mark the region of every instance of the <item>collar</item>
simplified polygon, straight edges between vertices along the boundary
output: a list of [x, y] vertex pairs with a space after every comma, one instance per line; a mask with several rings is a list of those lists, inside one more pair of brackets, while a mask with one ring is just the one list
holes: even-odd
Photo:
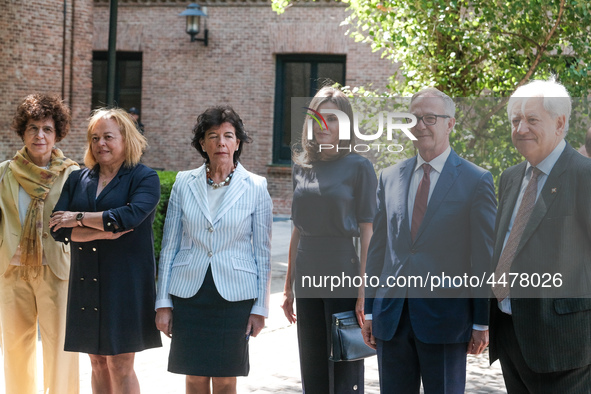
[[[549, 155], [541, 162], [536, 166], [540, 171], [546, 175], [549, 175], [565, 148], [567, 144], [563, 138], [559, 143]], [[526, 173], [532, 165], [527, 161]]]
[[446, 162], [451, 152], [451, 148], [449, 145], [446, 150], [441, 154], [429, 162], [427, 162], [421, 157], [420, 152], [417, 156], [417, 162], [414, 171], [416, 171], [425, 163], [430, 164], [433, 169], [440, 173], [441, 173]]

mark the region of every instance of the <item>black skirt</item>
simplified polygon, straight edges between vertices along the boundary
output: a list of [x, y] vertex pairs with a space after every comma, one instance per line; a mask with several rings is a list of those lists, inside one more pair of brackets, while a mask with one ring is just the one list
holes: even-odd
[[247, 376], [249, 372], [248, 340], [245, 335], [249, 317], [254, 300], [231, 302], [224, 299], [216, 289], [211, 270], [209, 266], [204, 282], [196, 295], [190, 298], [183, 298], [172, 296], [173, 306], [172, 343], [169, 357], [168, 372], [196, 376], [223, 377]]

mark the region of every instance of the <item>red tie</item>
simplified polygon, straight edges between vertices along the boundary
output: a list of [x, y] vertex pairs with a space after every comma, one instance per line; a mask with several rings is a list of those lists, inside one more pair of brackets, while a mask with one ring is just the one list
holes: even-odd
[[423, 177], [420, 182], [417, 191], [413, 208], [411, 228], [411, 237], [412, 241], [414, 241], [427, 209], [428, 198], [429, 194], [430, 184], [430, 172], [432, 168], [429, 164], [425, 163], [422, 165], [424, 173]]
[[[495, 273], [495, 279], [499, 280], [504, 273], [504, 279], [509, 284], [511, 279], [508, 275], [518, 247], [522, 237], [524, 230], [533, 210], [536, 201], [537, 191], [537, 179], [541, 172], [538, 168], [532, 166], [532, 173], [531, 178], [527, 186], [525, 191], [506, 244], [501, 254]], [[509, 294], [510, 290], [509, 286], [504, 285], [501, 283], [497, 285], [493, 285], [493, 292], [499, 302], [506, 298]]]

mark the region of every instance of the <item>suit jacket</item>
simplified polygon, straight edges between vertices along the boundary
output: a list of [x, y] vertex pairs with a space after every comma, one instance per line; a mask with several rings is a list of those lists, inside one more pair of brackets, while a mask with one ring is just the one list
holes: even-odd
[[[22, 228], [19, 217], [18, 204], [19, 185], [9, 168], [6, 172], [0, 187], [0, 276], [6, 271], [21, 239]], [[43, 220], [43, 233], [42, 237], [43, 251], [48, 265], [53, 273], [61, 280], [67, 280], [69, 276], [70, 264], [70, 246], [56, 242], [50, 235], [49, 222], [52, 211], [59, 198], [63, 185], [71, 172], [79, 168], [76, 166], [68, 166], [55, 181], [44, 203]], [[6, 161], [0, 164], [0, 177], [8, 165], [10, 161]]]
[[179, 172], [173, 186], [166, 216], [159, 267], [159, 275], [156, 308], [171, 307], [170, 295], [186, 298], [192, 297], [200, 288], [210, 265], [217, 290], [223, 298], [229, 301], [256, 299], [251, 313], [268, 316], [270, 285], [270, 247], [272, 220], [272, 203], [268, 192], [266, 179], [246, 171], [242, 165], [238, 164], [225, 196], [215, 217], [211, 217], [208, 203], [205, 165], [190, 171]]
[[[568, 144], [550, 173], [538, 198], [517, 250], [511, 269], [511, 273], [561, 273], [563, 284], [559, 289], [537, 288], [522, 289], [513, 287], [511, 293], [512, 319], [520, 349], [527, 364], [532, 370], [542, 373], [568, 370], [591, 364], [591, 160], [579, 154]], [[496, 220], [493, 266], [498, 264], [504, 240], [526, 168], [526, 161], [506, 170], [501, 176], [499, 191], [499, 208]], [[500, 312], [495, 299], [491, 312], [491, 330], [490, 349], [491, 363], [498, 358], [497, 345], [497, 323]], [[556, 294], [558, 298], [550, 298], [550, 294]], [[519, 298], [523, 296], [541, 298]]]
[[115, 176], [96, 197], [99, 179], [98, 169], [83, 169], [72, 173], [66, 182], [55, 210], [78, 212], [102, 212], [103, 224], [105, 231], [121, 232], [130, 229], [134, 230], [116, 239], [98, 239], [85, 242], [71, 241], [72, 228], [61, 228], [51, 234], [58, 241], [71, 244], [72, 254], [66, 323], [65, 350], [96, 354], [109, 355], [139, 351], [148, 348], [161, 346], [160, 335], [154, 324], [155, 274], [154, 241], [152, 227], [160, 194], [160, 182], [156, 171], [141, 164], [131, 167], [121, 166]]
[[411, 177], [417, 161], [415, 157], [384, 170], [380, 176], [377, 194], [378, 198], [378, 211], [374, 220], [374, 233], [370, 244], [367, 265], [367, 276], [379, 276], [383, 287], [369, 287], [366, 292], [366, 311], [373, 314], [373, 335], [380, 339], [389, 341], [396, 331], [406, 296], [412, 327], [418, 339], [426, 343], [460, 343], [469, 341], [473, 324], [488, 324], [488, 301], [486, 297], [475, 299], [478, 294], [469, 287], [455, 287], [448, 284], [426, 298], [422, 298], [429, 290], [412, 287], [405, 288], [389, 287], [386, 282], [388, 276], [400, 276], [419, 275], [426, 279], [428, 275], [479, 275], [490, 270], [493, 228], [496, 206], [493, 181], [490, 173], [461, 158], [452, 150], [444, 166], [429, 202], [428, 207], [415, 240], [411, 241], [408, 213], [408, 194]]

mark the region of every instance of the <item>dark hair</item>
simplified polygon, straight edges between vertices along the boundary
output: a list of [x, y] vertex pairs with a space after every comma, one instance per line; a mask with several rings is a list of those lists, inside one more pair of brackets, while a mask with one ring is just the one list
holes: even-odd
[[[200, 142], [205, 138], [205, 133], [209, 130], [220, 126], [224, 123], [229, 123], [234, 127], [236, 136], [238, 140], [244, 143], [249, 143], [253, 140], [248, 136], [242, 121], [239, 115], [229, 106], [215, 106], [207, 109], [197, 117], [197, 122], [192, 130], [193, 134], [191, 145], [205, 158], [206, 162], [209, 162], [209, 157], [203, 150]], [[244, 145], [240, 143], [237, 151], [234, 152], [233, 159], [236, 164], [241, 154]]]
[[12, 121], [12, 129], [23, 139], [27, 124], [31, 119], [36, 120], [42, 120], [48, 117], [52, 118], [54, 122], [56, 135], [56, 142], [61, 141], [68, 133], [70, 129], [71, 116], [69, 108], [62, 101], [59, 95], [52, 96], [41, 94], [31, 94], [26, 97], [18, 107], [15, 115]]

